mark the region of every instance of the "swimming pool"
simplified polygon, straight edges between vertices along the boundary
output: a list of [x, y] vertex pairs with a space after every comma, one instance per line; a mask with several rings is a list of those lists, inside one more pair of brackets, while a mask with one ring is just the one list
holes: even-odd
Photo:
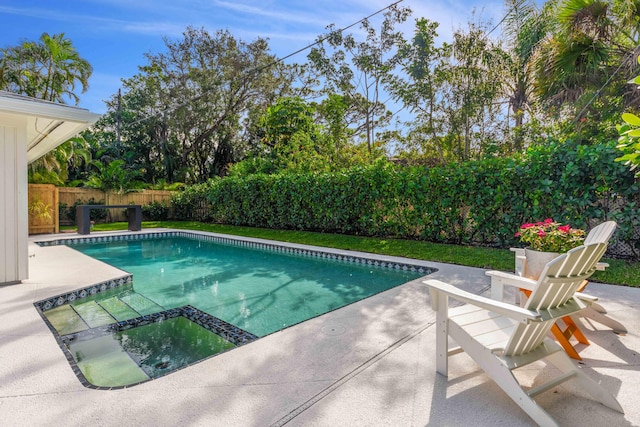
[[[135, 280], [127, 277], [35, 303], [54, 332], [59, 335], [62, 349], [69, 353], [81, 372], [89, 352], [87, 343], [95, 340], [95, 347], [114, 353], [104, 366], [118, 365], [114, 360], [137, 359], [136, 364], [151, 378], [163, 375], [165, 362], [157, 351], [144, 357], [134, 357], [122, 342], [133, 342], [134, 328], [146, 326], [150, 335], [159, 334], [168, 342], [175, 331], [164, 335], [157, 325], [169, 319], [180, 318], [178, 327], [172, 329], [203, 327], [207, 332], [197, 331], [211, 343], [211, 353], [197, 359], [210, 356], [381, 292], [431, 273], [432, 269], [417, 265], [379, 260], [322, 250], [310, 249], [189, 232], [167, 232], [61, 240], [47, 244], [65, 244], [132, 274]], [[187, 357], [185, 362], [171, 369], [181, 368], [197, 361]], [[103, 383], [97, 386], [110, 387], [124, 385]], [[132, 375], [137, 379], [133, 383], [144, 381], [144, 376]], [[165, 348], [176, 348], [178, 344], [168, 343]], [[77, 347], [82, 349], [80, 361], [78, 356]], [[151, 346], [147, 341], [143, 346], [145, 350]], [[188, 316], [194, 310], [198, 316]]]

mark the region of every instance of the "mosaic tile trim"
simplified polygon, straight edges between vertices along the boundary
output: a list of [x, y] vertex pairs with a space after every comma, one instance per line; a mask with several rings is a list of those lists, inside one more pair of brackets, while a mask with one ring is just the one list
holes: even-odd
[[[200, 360], [167, 372], [162, 375], [151, 377], [147, 380], [142, 381], [124, 386], [104, 387], [93, 385], [86, 379], [69, 350], [68, 345], [73, 342], [96, 338], [116, 331], [120, 331], [146, 325], [164, 320], [182, 316], [232, 343], [236, 346], [245, 345], [260, 338], [253, 334], [197, 309], [191, 306], [185, 306], [143, 316], [125, 321], [62, 336], [60, 337], [41, 312], [41, 315], [51, 330], [77, 378], [85, 387], [100, 390], [110, 390], [121, 389], [137, 385], [188, 367], [205, 359]], [[222, 352], [209, 357], [214, 357]]]
[[214, 316], [199, 310], [192, 306], [189, 305], [180, 307], [146, 315], [100, 327], [94, 328], [60, 337], [65, 344], [71, 341], [82, 340], [113, 332], [122, 331], [181, 316], [201, 326], [211, 332], [238, 346], [247, 344], [259, 338], [259, 337], [234, 325], [228, 323]]
[[432, 268], [405, 263], [378, 260], [350, 255], [333, 253], [308, 249], [294, 248], [275, 244], [234, 239], [218, 236], [207, 235], [182, 231], [170, 231], [166, 232], [159, 232], [110, 236], [99, 236], [80, 238], [61, 239], [36, 243], [41, 246], [50, 246], [72, 244], [72, 245], [98, 243], [117, 241], [142, 240], [169, 237], [180, 237], [212, 242], [272, 251], [310, 257], [323, 258], [339, 262], [358, 263], [378, 267], [414, 272], [426, 275], [437, 271]]
[[124, 276], [106, 281], [98, 283], [89, 287], [77, 290], [33, 303], [39, 310], [43, 312], [62, 305], [73, 302], [76, 300], [88, 297], [114, 288], [132, 283], [133, 279], [133, 275], [129, 274]]

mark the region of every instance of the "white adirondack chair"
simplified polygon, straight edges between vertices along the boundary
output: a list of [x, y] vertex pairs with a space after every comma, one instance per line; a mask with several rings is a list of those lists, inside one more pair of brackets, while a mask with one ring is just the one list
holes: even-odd
[[[557, 326], [553, 327], [551, 331], [558, 341], [572, 358], [578, 360], [582, 359], [569, 341], [572, 336], [575, 336], [579, 343], [589, 345], [589, 342], [573, 319], [569, 316], [566, 316], [562, 319], [565, 325], [564, 328]], [[607, 311], [600, 305], [594, 302], [587, 308], [578, 314], [578, 316], [587, 317], [610, 328], [615, 332], [619, 334], [627, 334], [627, 328], [616, 320], [605, 315]], [[615, 231], [617, 226], [616, 221], [607, 221], [593, 228], [585, 238], [584, 245], [596, 243], [603, 243], [607, 244]], [[524, 253], [524, 249], [516, 248], [510, 249], [516, 253], [515, 272], [520, 276], [525, 275], [526, 267], [526, 261]], [[502, 274], [497, 274], [493, 272], [486, 273], [492, 277], [492, 287], [496, 280], [509, 280]], [[599, 262], [595, 265], [597, 270], [604, 270], [609, 264]], [[577, 289], [581, 293], [587, 285], [587, 280]]]
[[[615, 410], [624, 412], [615, 397], [576, 366], [558, 344], [546, 337], [557, 319], [584, 310], [589, 299], [586, 295], [576, 299], [576, 290], [595, 270], [596, 264], [606, 249], [606, 244], [600, 243], [576, 248], [550, 262], [545, 268], [538, 281], [519, 277], [520, 281], [533, 290], [524, 307], [476, 295], [436, 280], [428, 280], [424, 282], [430, 289], [432, 307], [436, 311], [437, 333], [436, 342], [437, 372], [448, 377], [448, 356], [465, 351], [538, 425], [555, 426], [556, 422], [545, 410], [534, 401], [533, 397], [573, 378], [598, 401]], [[511, 372], [539, 360], [549, 362], [562, 371], [560, 375], [546, 383], [530, 389], [525, 389]], [[449, 308], [449, 298], [468, 303], [462, 306]], [[458, 348], [449, 348], [449, 335], [458, 344]]]

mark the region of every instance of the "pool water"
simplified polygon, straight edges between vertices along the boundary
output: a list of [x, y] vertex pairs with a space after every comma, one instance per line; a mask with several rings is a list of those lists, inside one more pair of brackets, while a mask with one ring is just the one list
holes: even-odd
[[70, 355], [88, 383], [97, 387], [117, 387], [131, 385], [157, 377], [274, 332], [387, 290], [427, 274], [422, 270], [382, 266], [367, 262], [336, 261], [322, 256], [313, 256], [233, 243], [202, 239], [196, 235], [170, 235], [162, 237], [70, 244], [72, 248], [133, 274], [133, 283], [119, 286], [89, 295], [70, 298], [67, 303], [43, 310], [43, 315], [60, 337], [64, 350]]
[[183, 317], [176, 317], [121, 331], [102, 334], [90, 335], [88, 339], [76, 339], [66, 343], [71, 354], [88, 382], [98, 387], [117, 387], [145, 381], [165, 374], [234, 347], [234, 344]]
[[133, 274], [135, 293], [163, 309], [167, 309], [190, 305], [258, 336], [263, 336], [386, 290], [420, 277], [419, 273], [359, 264], [332, 261], [327, 259], [290, 254], [182, 237], [77, 245], [71, 246], [86, 254]]

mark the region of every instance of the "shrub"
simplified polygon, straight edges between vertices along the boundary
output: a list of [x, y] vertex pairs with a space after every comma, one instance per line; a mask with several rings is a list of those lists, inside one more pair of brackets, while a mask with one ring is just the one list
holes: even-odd
[[[87, 200], [77, 199], [72, 206], [68, 207], [66, 204], [62, 203], [59, 205], [59, 209], [60, 219], [65, 218], [72, 221], [75, 225], [76, 221], [76, 207], [80, 205], [99, 205], [104, 204], [104, 200], [100, 200], [96, 201], [93, 197]], [[90, 220], [96, 221], [101, 220], [105, 220], [108, 215], [108, 209], [92, 209], [90, 212]]]
[[154, 202], [142, 206], [142, 211], [143, 217], [147, 220], [156, 221], [160, 221], [167, 220], [169, 210], [167, 206], [164, 202], [152, 201]]
[[189, 187], [172, 198], [176, 219], [208, 221], [237, 225], [282, 229], [294, 229], [427, 240], [435, 242], [505, 247], [517, 244], [515, 235], [521, 224], [532, 222], [540, 218], [553, 218], [562, 223], [570, 223], [587, 231], [600, 222], [612, 219], [618, 222], [621, 230], [613, 237], [624, 243], [626, 255], [639, 256], [638, 229], [640, 222], [638, 186], [633, 174], [622, 164], [613, 160], [619, 155], [614, 143], [587, 145], [551, 141], [545, 145], [531, 147], [524, 155], [507, 158], [496, 158], [435, 167], [404, 167], [382, 162], [367, 166], [360, 166], [339, 172], [282, 173], [277, 175], [259, 174], [212, 179], [207, 183]]

